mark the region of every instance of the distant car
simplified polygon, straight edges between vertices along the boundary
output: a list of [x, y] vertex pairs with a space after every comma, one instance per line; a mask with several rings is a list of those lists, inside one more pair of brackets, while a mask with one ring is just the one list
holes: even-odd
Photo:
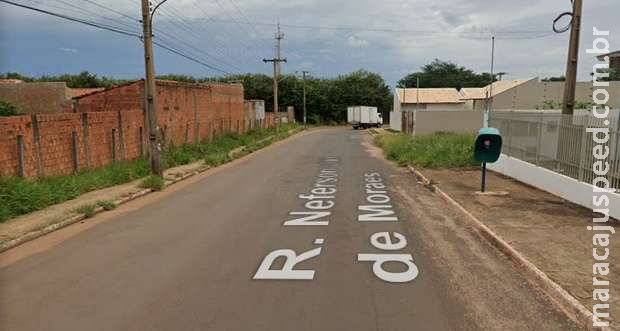
[[360, 129], [377, 128], [381, 127], [383, 124], [383, 119], [381, 113], [379, 113], [377, 107], [359, 106], [355, 106], [351, 107], [348, 107], [347, 118], [347, 122], [356, 130]]

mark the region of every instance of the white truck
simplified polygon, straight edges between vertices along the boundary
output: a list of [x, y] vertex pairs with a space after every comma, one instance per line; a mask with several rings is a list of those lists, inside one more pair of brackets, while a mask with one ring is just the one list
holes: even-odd
[[360, 129], [365, 129], [374, 127], [378, 128], [383, 125], [383, 119], [381, 113], [379, 113], [377, 107], [359, 106], [354, 106], [352, 107], [348, 107], [347, 118], [347, 122], [356, 130]]

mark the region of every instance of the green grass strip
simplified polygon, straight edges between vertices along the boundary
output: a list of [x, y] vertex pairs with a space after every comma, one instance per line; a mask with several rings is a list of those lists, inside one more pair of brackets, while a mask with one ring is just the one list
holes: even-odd
[[375, 137], [376, 144], [382, 148], [389, 159], [395, 161], [402, 166], [408, 165], [429, 168], [454, 168], [475, 166], [480, 165], [473, 158], [473, 150], [476, 135], [472, 134], [436, 133], [436, 134], [416, 136], [397, 134], [386, 134]]
[[[35, 180], [10, 177], [0, 178], [0, 222], [4, 222], [15, 217], [43, 209], [52, 205], [67, 201], [89, 192], [126, 183], [146, 177], [150, 174], [149, 163], [147, 159], [140, 159], [132, 162], [118, 162], [98, 169], [86, 170], [74, 175], [47, 177]], [[232, 150], [244, 146], [249, 146], [251, 152], [269, 144], [257, 142], [275, 134], [275, 129], [252, 130], [244, 135], [227, 134], [217, 138], [212, 141], [167, 148], [162, 155], [162, 161], [165, 168], [170, 168], [203, 160], [209, 165], [216, 166], [231, 161], [229, 154]], [[279, 140], [288, 135], [288, 131], [300, 127], [295, 124], [285, 124], [280, 127]], [[162, 186], [160, 182], [152, 178], [146, 178], [142, 184], [147, 187], [156, 189]]]

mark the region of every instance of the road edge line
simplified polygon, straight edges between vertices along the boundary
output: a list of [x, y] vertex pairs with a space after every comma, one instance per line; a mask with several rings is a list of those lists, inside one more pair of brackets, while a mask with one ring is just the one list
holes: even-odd
[[[28, 232], [21, 236], [7, 241], [0, 244], [0, 254], [26, 243], [32, 241], [69, 226], [86, 220], [107, 211], [101, 207], [97, 207], [94, 212], [90, 217], [83, 214], [78, 214], [36, 230]], [[208, 171], [217, 167], [207, 166], [198, 170], [188, 173], [181, 177], [166, 181], [165, 187], [171, 186]], [[153, 193], [158, 192], [152, 189], [145, 189], [126, 197], [117, 200], [113, 202], [117, 207]], [[301, 132], [306, 131], [306, 128], [303, 127], [289, 131], [289, 136], [281, 140], [274, 141], [274, 143], [286, 141]], [[264, 142], [268, 140], [273, 140], [276, 136], [271, 136], [260, 141]], [[255, 153], [251, 153], [246, 155], [241, 156], [237, 160], [249, 157]], [[242, 152], [250, 146], [242, 146], [237, 153]]]
[[593, 313], [541, 270], [528, 260], [513, 247], [468, 211], [464, 207], [434, 184], [425, 176], [419, 171], [411, 166], [407, 166], [409, 171], [422, 181], [424, 185], [432, 188], [433, 192], [437, 194], [445, 201], [462, 217], [479, 232], [481, 236], [491, 243], [495, 247], [505, 255], [511, 259], [513, 263], [525, 271], [525, 277], [531, 283], [542, 290], [561, 311], [578, 325], [585, 328], [590, 331], [612, 331], [612, 327], [594, 327], [591, 323], [594, 317]]

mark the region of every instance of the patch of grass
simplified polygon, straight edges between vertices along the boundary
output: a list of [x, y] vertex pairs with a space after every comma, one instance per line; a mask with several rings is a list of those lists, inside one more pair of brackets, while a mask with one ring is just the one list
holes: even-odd
[[85, 193], [96, 190], [121, 184], [147, 176], [149, 172], [149, 166], [147, 160], [141, 159], [133, 162], [112, 164], [98, 169], [84, 171], [74, 175], [48, 177], [36, 180], [30, 180], [19, 178], [0, 178], [0, 222], [25, 214], [46, 208], [46, 207], [73, 199]]
[[430, 168], [450, 168], [475, 166], [479, 164], [473, 159], [473, 150], [475, 139], [475, 134], [469, 134], [437, 133], [437, 134], [418, 136], [388, 134], [377, 136], [375, 139], [376, 144], [382, 148], [389, 159], [398, 162], [399, 165], [404, 166], [409, 165]]
[[154, 191], [161, 191], [165, 188], [165, 183], [164, 179], [160, 177], [155, 175], [151, 175], [143, 180], [140, 186], [141, 187], [147, 189], [151, 189]]
[[105, 211], [109, 211], [113, 210], [117, 208], [117, 206], [114, 202], [106, 200], [102, 201], [98, 201], [97, 204], [98, 206], [102, 207]]
[[[206, 164], [213, 166], [218, 166], [229, 162], [233, 159], [228, 155], [234, 150], [246, 145], [249, 151], [255, 151], [257, 147], [262, 148], [268, 145], [261, 141], [276, 134], [275, 129], [270, 129], [264, 129], [252, 130], [242, 135], [229, 133], [216, 138], [211, 142], [206, 141], [198, 144], [188, 144], [178, 147], [172, 147], [166, 150], [162, 156], [163, 161], [166, 168], [182, 165], [201, 160], [205, 160]], [[299, 124], [282, 124], [276, 139], [283, 139], [289, 136], [288, 131], [299, 128]], [[236, 158], [248, 154], [244, 151], [235, 155]]]
[[[86, 170], [74, 175], [48, 177], [35, 180], [28, 180], [20, 178], [0, 178], [0, 223], [4, 221], [73, 199], [85, 193], [126, 183], [146, 177], [150, 174], [149, 163], [147, 159], [140, 159], [132, 162], [119, 162], [98, 169]], [[201, 160], [205, 160], [207, 164], [215, 166], [232, 161], [228, 155], [231, 151], [242, 146], [249, 146], [251, 151], [264, 147], [270, 143], [257, 143], [267, 137], [275, 135], [275, 129], [251, 130], [244, 135], [226, 134], [215, 139], [210, 143], [206, 141], [198, 144], [190, 144], [166, 149], [162, 154], [162, 161], [164, 168], [169, 168], [182, 165]], [[161, 190], [165, 184], [161, 178], [147, 177], [142, 184], [143, 187]], [[288, 135], [288, 131], [300, 127], [296, 124], [285, 124], [280, 127], [278, 139], [282, 139]]]
[[89, 204], [88, 205], [84, 205], [77, 208], [75, 211], [80, 214], [84, 214], [87, 218], [92, 218], [96, 213], [97, 204]]

